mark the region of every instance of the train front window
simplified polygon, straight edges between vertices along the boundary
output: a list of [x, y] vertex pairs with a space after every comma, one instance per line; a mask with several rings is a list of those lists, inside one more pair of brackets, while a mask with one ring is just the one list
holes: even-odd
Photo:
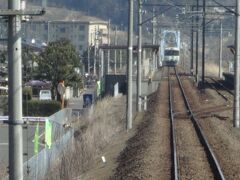
[[179, 55], [179, 51], [175, 50], [165, 50], [164, 52], [165, 56], [178, 56]]

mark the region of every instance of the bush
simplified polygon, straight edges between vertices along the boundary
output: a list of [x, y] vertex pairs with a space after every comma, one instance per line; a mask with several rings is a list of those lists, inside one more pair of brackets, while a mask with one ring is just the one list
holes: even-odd
[[30, 100], [32, 99], [33, 92], [32, 89], [32, 87], [28, 86], [26, 87], [24, 87], [22, 91], [24, 92], [22, 92], [23, 96], [23, 100], [27, 100], [25, 99]]
[[60, 102], [56, 101], [49, 100], [49, 101], [31, 100], [29, 101], [24, 101], [23, 104], [23, 115], [26, 116], [50, 116], [61, 109], [61, 105]]
[[6, 113], [5, 112], [7, 111], [8, 101], [8, 96], [0, 96], [0, 115], [5, 115]]

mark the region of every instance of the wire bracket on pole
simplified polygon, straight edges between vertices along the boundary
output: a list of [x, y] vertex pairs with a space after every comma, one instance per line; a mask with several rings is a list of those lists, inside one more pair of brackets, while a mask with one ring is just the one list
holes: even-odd
[[22, 120], [13, 121], [5, 120], [3, 122], [4, 124], [13, 125], [23, 125], [27, 124], [27, 122]]
[[0, 12], [0, 16], [14, 16], [18, 15], [25, 16], [27, 15], [32, 16], [41, 16], [45, 14], [46, 12], [45, 8], [43, 8], [39, 10], [34, 10], [36, 11], [32, 10], [31, 11], [25, 10], [21, 10], [5, 9], [1, 9]]

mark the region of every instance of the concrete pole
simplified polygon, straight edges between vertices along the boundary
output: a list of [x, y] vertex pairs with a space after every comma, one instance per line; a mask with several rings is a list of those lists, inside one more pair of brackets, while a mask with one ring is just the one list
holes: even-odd
[[223, 36], [222, 35], [222, 22], [220, 19], [220, 36], [219, 51], [219, 78], [222, 78], [222, 42], [223, 44], [222, 40]]
[[93, 70], [93, 74], [95, 77], [96, 73], [96, 64], [97, 52], [97, 48], [95, 43], [94, 48], [94, 62], [93, 66], [94, 65]]
[[157, 61], [156, 53], [155, 49], [153, 49], [153, 53], [154, 67], [154, 72], [157, 68], [156, 60]]
[[104, 75], [104, 52], [101, 48], [100, 52], [101, 62], [101, 77], [105, 76]]
[[[8, 103], [9, 117], [9, 180], [23, 180], [23, 152], [22, 129], [22, 74], [22, 70], [21, 66], [22, 64], [21, 39], [20, 35], [21, 29], [21, 16], [12, 15], [14, 16], [9, 16], [8, 23], [8, 78], [9, 80], [8, 85], [9, 89], [8, 93], [9, 93], [8, 99], [9, 105]], [[14, 10], [12, 9], [19, 10], [20, 8], [20, 0], [8, 0], [8, 8]]]
[[148, 110], [147, 109], [147, 96], [144, 96], [144, 111]]
[[[50, 39], [49, 35], [50, 31], [50, 21], [47, 21], [47, 44], [49, 44]], [[25, 32], [26, 34], [26, 40], [27, 38], [27, 31]], [[25, 24], [26, 26], [28, 25], [26, 24]]]
[[[149, 73], [148, 71], [146, 74], [146, 69], [144, 65], [144, 61], [146, 61], [146, 49], [142, 48], [142, 62], [144, 70], [143, 78], [144, 76], [145, 78], [145, 74], [146, 76], [148, 72]], [[147, 78], [148, 78], [149, 77], [147, 77]]]
[[157, 43], [155, 42], [156, 40], [156, 20], [155, 13], [155, 9], [153, 8], [152, 24], [152, 43], [153, 45]]
[[233, 115], [234, 113], [233, 122], [234, 120], [233, 125], [234, 127], [239, 128], [239, 90], [240, 90], [239, 86], [240, 66], [240, 43], [240, 16], [239, 18], [240, 10], [240, 4], [239, 0], [237, 0], [236, 3], [236, 10], [235, 17], [236, 15], [235, 33], [235, 69], [235, 80], [234, 85], [235, 83], [234, 92], [234, 110]]
[[119, 61], [120, 65], [119, 66], [120, 70], [122, 70], [122, 50], [119, 50]]
[[92, 34], [90, 34], [90, 44], [88, 40], [87, 51], [87, 58], [88, 70], [87, 71], [90, 76], [90, 56], [91, 44], [92, 38]]
[[94, 43], [94, 60], [93, 67], [94, 65], [93, 70], [93, 74], [95, 77], [96, 73], [96, 65], [97, 51], [97, 36], [96, 38], [97, 34], [97, 30], [95, 29]]
[[[156, 43], [156, 19], [155, 14], [155, 10], [153, 7], [152, 25], [152, 35], [153, 33], [152, 40], [152, 44], [155, 45]], [[155, 70], [155, 60], [156, 60], [155, 56], [155, 52], [153, 50], [152, 52], [152, 69]]]
[[46, 8], [47, 4], [47, 0], [42, 0], [42, 7]]
[[143, 60], [147, 59], [146, 58], [146, 49], [142, 49], [143, 53]]
[[142, 51], [142, 0], [138, 0], [139, 9], [138, 14], [138, 53], [137, 70], [137, 95], [136, 100], [137, 98], [136, 104], [137, 108], [136, 108], [138, 112], [141, 112], [141, 69], [142, 53], [141, 55]]
[[127, 111], [126, 126], [127, 130], [132, 129], [132, 59], [133, 53], [132, 55], [133, 47], [133, 0], [129, 0], [129, 12], [128, 29], [128, 53], [127, 74], [128, 84], [127, 101], [127, 108], [126, 113]]
[[[108, 55], [106, 56], [108, 57], [107, 62], [107, 74], [109, 74], [110, 66], [110, 49], [108, 49], [107, 52]], [[108, 45], [109, 47], [111, 42], [110, 39], [110, 20], [109, 18], [108, 25]]]
[[[193, 22], [193, 18], [192, 16], [192, 20], [191, 33], [191, 56], [190, 71], [190, 72], [193, 77], [193, 47], [194, 40], [193, 36], [194, 38], [193, 26], [194, 20]], [[192, 5], [192, 7], [192, 12], [194, 9]]]
[[205, 14], [206, 4], [206, 0], [203, 0], [203, 15], [202, 30], [202, 86], [204, 86], [205, 82]]
[[[117, 52], [115, 48], [114, 53], [114, 74], [116, 74], [117, 70]], [[115, 34], [114, 41], [114, 45], [117, 45], [117, 26], [115, 26]]]
[[[196, 71], [195, 69], [196, 73], [196, 83], [198, 84], [199, 80], [198, 76], [199, 78], [198, 71], [198, 48], [199, 34], [199, 29], [198, 31], [199, 25], [198, 26], [199, 22], [199, 17], [197, 14], [196, 21], [197, 26], [196, 33]], [[197, 0], [197, 13], [199, 10], [199, 0]]]
[[88, 73], [90, 76], [90, 46], [88, 44], [87, 51], [87, 57], [88, 69]]
[[97, 55], [98, 65], [98, 79], [100, 80], [102, 76], [101, 75], [102, 68], [101, 59], [101, 51], [98, 47], [97, 51]]

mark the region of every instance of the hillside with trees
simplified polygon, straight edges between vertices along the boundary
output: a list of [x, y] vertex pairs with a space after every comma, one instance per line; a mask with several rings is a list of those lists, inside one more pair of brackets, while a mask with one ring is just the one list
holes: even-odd
[[[83, 12], [90, 16], [94, 16], [102, 18], [106, 20], [110, 19], [113, 23], [121, 25], [121, 24], [126, 26], [127, 24], [128, 6], [128, 0], [80, 0], [82, 1], [74, 0], [48, 0], [47, 5], [48, 3], [48, 6], [58, 7], [62, 7], [74, 10], [82, 11]], [[195, 0], [184, 0], [180, 1], [174, 0], [169, 1], [165, 0], [164, 1], [154, 0], [143, 0], [144, 3], [149, 3], [153, 4], [153, 3], [173, 5], [174, 4], [180, 4], [185, 5], [184, 9], [189, 9], [189, 5], [194, 4], [196, 5], [197, 1]], [[227, 5], [235, 5], [235, 2], [232, 0], [227, 1], [227, 2], [223, 0], [219, 0], [216, 2], [221, 3]], [[174, 8], [166, 13], [168, 14], [166, 15], [175, 16], [176, 12], [176, 9], [181, 9], [179, 8]], [[39, 5], [41, 4], [41, 1], [37, 0], [30, 0], [27, 2], [32, 2]], [[212, 5], [218, 5], [213, 1], [209, 1], [205, 4]], [[161, 7], [157, 6], [159, 7], [155, 7], [157, 11], [166, 9], [166, 7]], [[152, 7], [147, 7], [147, 6], [143, 8], [148, 11], [152, 11]], [[134, 0], [135, 8], [136, 10], [138, 0]], [[200, 1], [199, 4], [202, 5], [202, 1]]]

